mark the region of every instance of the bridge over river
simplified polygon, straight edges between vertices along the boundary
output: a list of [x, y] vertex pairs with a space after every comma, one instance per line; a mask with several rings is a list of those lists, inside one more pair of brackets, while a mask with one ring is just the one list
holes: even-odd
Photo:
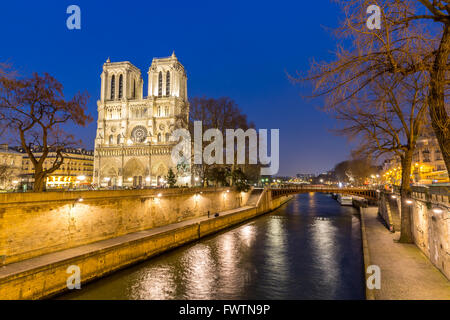
[[286, 195], [316, 192], [323, 193], [331, 193], [349, 195], [353, 195], [365, 198], [369, 200], [376, 200], [378, 195], [377, 195], [379, 191], [373, 188], [355, 187], [351, 187], [343, 188], [328, 186], [306, 185], [286, 185], [280, 188], [272, 188], [271, 191], [273, 199]]

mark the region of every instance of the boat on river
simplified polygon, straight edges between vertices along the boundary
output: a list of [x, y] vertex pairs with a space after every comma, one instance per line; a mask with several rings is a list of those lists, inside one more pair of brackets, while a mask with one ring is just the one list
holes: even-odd
[[349, 206], [353, 205], [353, 197], [348, 195], [339, 194], [337, 198], [337, 200], [340, 204], [342, 206], [351, 205]]

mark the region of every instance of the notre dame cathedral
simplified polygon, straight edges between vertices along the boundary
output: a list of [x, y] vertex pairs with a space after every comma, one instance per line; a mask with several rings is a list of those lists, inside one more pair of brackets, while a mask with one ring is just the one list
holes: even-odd
[[[187, 76], [184, 68], [173, 52], [171, 57], [163, 58], [154, 58], [148, 72], [148, 96], [144, 98], [143, 91], [144, 82], [140, 70], [129, 62], [112, 62], [108, 59], [103, 66], [103, 71], [101, 75], [101, 96], [98, 102], [98, 117], [94, 156], [94, 183], [101, 187], [112, 186], [124, 187], [157, 186], [164, 184], [164, 178], [170, 167], [176, 172], [176, 164], [172, 163], [171, 152], [174, 143], [169, 141], [172, 132], [175, 128], [177, 116], [189, 112], [189, 105], [187, 95]], [[190, 176], [178, 177], [178, 183], [182, 185], [190, 184]]]

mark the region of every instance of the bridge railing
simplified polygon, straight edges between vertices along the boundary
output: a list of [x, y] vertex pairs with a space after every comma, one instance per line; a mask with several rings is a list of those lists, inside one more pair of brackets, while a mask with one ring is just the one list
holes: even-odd
[[300, 193], [315, 192], [336, 193], [349, 194], [375, 200], [378, 198], [378, 192], [375, 188], [361, 187], [351, 187], [341, 188], [337, 186], [311, 185], [283, 185], [285, 186], [272, 187], [270, 189], [274, 198], [290, 194]]

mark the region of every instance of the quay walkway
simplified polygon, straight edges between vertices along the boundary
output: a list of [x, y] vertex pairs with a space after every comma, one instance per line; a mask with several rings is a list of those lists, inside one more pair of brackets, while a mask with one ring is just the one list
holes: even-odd
[[450, 300], [450, 282], [428, 259], [414, 244], [403, 244], [396, 241], [399, 238], [400, 232], [391, 233], [383, 224], [381, 219], [375, 210], [361, 212], [363, 240], [363, 245], [366, 267], [369, 265], [376, 265], [380, 267], [381, 271], [381, 289], [366, 290], [367, 299], [384, 300]]

